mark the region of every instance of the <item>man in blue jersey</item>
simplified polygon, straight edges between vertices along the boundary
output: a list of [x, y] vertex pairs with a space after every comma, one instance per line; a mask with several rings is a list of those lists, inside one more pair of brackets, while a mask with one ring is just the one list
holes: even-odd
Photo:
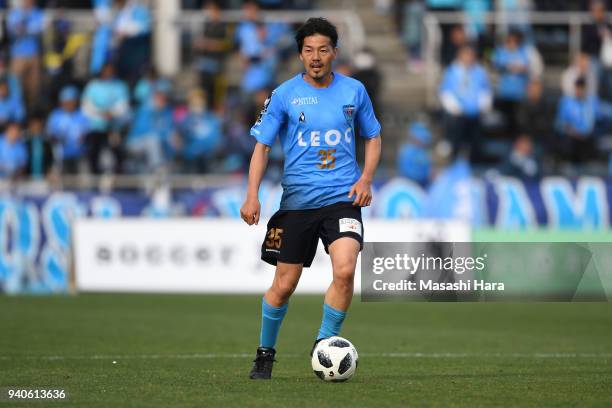
[[[273, 282], [263, 298], [260, 340], [250, 379], [270, 379], [274, 360], [277, 335], [287, 310], [289, 298], [296, 288], [303, 268], [311, 265], [320, 238], [331, 258], [333, 278], [325, 297], [322, 322], [315, 342], [339, 333], [353, 294], [353, 283], [357, 257], [363, 243], [363, 232], [360, 207], [370, 205], [372, 199], [371, 184], [381, 151], [380, 125], [374, 114], [369, 96], [360, 82], [332, 71], [332, 64], [336, 57], [338, 35], [335, 27], [324, 18], [310, 18], [295, 34], [300, 58], [306, 70], [282, 84], [272, 92], [250, 133], [257, 141], [250, 164], [247, 197], [241, 209], [241, 216], [248, 225], [258, 224], [260, 215], [258, 191], [267, 164], [268, 154], [278, 134], [285, 156], [284, 172], [282, 181], [283, 191], [280, 208], [268, 222], [266, 236], [262, 245], [262, 260], [277, 266]], [[362, 173], [355, 158], [356, 128], [365, 140], [365, 165]]]

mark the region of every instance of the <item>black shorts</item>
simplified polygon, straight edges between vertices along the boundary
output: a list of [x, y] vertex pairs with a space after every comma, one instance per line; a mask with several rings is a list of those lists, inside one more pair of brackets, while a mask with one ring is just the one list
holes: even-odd
[[363, 230], [361, 214], [361, 207], [353, 206], [351, 202], [340, 202], [317, 209], [299, 210], [279, 210], [272, 216], [267, 225], [267, 232], [262, 247], [261, 259], [270, 264], [276, 265], [278, 261], [291, 264], [303, 264], [304, 268], [310, 266], [316, 253], [319, 237], [322, 241], [326, 252], [329, 253], [328, 247], [332, 242], [341, 237], [350, 237], [356, 239], [360, 244], [360, 248], [363, 249]]

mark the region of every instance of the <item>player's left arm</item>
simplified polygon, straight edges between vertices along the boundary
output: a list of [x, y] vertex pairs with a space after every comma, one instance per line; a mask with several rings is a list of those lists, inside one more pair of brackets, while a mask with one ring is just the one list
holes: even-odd
[[371, 186], [376, 169], [380, 160], [381, 152], [381, 135], [376, 136], [365, 140], [365, 165], [361, 176], [357, 182], [352, 186], [349, 193], [349, 198], [355, 196], [355, 199], [352, 205], [365, 207], [370, 205], [372, 200], [372, 193]]
[[349, 198], [355, 197], [352, 205], [359, 206], [370, 206], [372, 199], [372, 193], [371, 186], [375, 172], [379, 162], [381, 154], [381, 137], [380, 135], [381, 127], [374, 113], [372, 103], [363, 85], [360, 85], [358, 92], [358, 103], [356, 115], [356, 121], [359, 126], [361, 135], [365, 140], [365, 165], [361, 176], [357, 182], [352, 186], [349, 192]]

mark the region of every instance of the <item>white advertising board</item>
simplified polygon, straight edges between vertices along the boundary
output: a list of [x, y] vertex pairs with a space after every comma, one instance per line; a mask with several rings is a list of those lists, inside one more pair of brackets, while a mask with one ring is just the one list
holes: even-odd
[[[240, 220], [230, 219], [177, 218], [169, 219], [127, 218], [103, 219], [80, 218], [73, 225], [74, 258], [77, 290], [99, 292], [238, 293], [262, 293], [270, 286], [275, 268], [260, 260], [260, 250], [266, 231], [266, 222], [262, 220], [258, 226], [248, 226]], [[365, 241], [390, 242], [418, 242], [431, 240], [461, 242], [470, 241], [470, 227], [462, 222], [448, 221], [370, 220], [364, 219]], [[297, 290], [298, 293], [324, 293], [331, 281], [331, 263], [320, 242], [316, 257], [311, 267], [305, 268]], [[356, 293], [360, 291], [359, 264], [355, 281]]]

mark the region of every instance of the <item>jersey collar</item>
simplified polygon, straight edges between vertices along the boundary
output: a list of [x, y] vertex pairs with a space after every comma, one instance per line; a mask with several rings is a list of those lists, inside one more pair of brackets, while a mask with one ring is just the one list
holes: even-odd
[[330, 89], [335, 85], [338, 79], [338, 74], [333, 71], [331, 73], [333, 76], [332, 80], [328, 86], [323, 88], [318, 88], [313, 86], [304, 79], [305, 72], [300, 72], [298, 75], [299, 79], [308, 87], [314, 90], [318, 91], [322, 91]]

